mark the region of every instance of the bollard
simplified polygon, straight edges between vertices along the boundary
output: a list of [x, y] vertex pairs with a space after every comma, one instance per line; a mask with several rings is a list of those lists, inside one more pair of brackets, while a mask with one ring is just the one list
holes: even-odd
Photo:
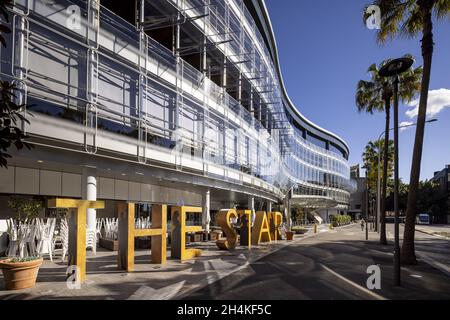
[[314, 227], [314, 233], [317, 233], [317, 225], [315, 222]]
[[331, 222], [329, 225], [329, 229], [332, 230], [333, 228], [333, 226]]

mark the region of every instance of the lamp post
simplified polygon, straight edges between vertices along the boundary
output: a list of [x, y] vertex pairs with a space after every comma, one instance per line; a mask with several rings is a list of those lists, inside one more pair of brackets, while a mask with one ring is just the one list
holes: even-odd
[[383, 66], [379, 71], [379, 75], [383, 77], [393, 77], [394, 109], [394, 201], [395, 223], [395, 233], [394, 256], [394, 285], [400, 286], [401, 282], [400, 250], [399, 239], [399, 205], [398, 201], [399, 185], [399, 170], [398, 147], [398, 97], [399, 74], [403, 73], [411, 67], [414, 61], [413, 59], [406, 57], [396, 59], [392, 60]]
[[[381, 175], [380, 171], [381, 165], [380, 167], [381, 162], [380, 157], [381, 159], [381, 153], [382, 151], [379, 147], [377, 155], [378, 168], [377, 177], [377, 228], [378, 232], [380, 232], [381, 212]], [[399, 126], [399, 130], [400, 129], [417, 125], [417, 123], [413, 123], [411, 124], [410, 124]], [[426, 121], [426, 123], [430, 123], [438, 121], [438, 119], [431, 119]], [[383, 131], [379, 136], [377, 141], [380, 141], [382, 137], [385, 133], [385, 131]], [[389, 130], [391, 131], [394, 129], [392, 128]]]
[[366, 170], [366, 184], [365, 205], [366, 209], [365, 230], [365, 239], [368, 240], [368, 236], [369, 220], [369, 174], [370, 170], [369, 169], [369, 165], [367, 165]]

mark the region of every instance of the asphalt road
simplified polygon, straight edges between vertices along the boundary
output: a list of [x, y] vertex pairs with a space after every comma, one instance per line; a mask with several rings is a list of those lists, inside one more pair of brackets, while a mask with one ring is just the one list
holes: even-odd
[[[393, 287], [392, 245], [382, 246], [377, 243], [378, 234], [371, 231], [369, 241], [365, 241], [365, 234], [358, 225], [325, 232], [286, 247], [198, 291], [192, 293], [185, 299], [254, 299], [258, 300], [313, 299], [450, 299], [450, 276], [420, 260], [418, 266], [402, 267], [402, 287]], [[450, 253], [450, 241], [423, 234], [418, 234], [418, 250], [432, 253], [434, 258]], [[366, 268], [371, 265], [379, 265], [381, 269], [381, 290], [367, 290], [366, 282], [369, 275]], [[393, 234], [392, 226], [388, 225], [388, 231]]]

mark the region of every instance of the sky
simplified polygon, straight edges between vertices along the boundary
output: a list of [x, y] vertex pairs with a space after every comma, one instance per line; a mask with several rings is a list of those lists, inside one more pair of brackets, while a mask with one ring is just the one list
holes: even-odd
[[[381, 45], [376, 42], [376, 32], [367, 28], [362, 19], [362, 12], [366, 4], [370, 4], [371, 0], [265, 0], [275, 33], [283, 78], [288, 94], [301, 113], [313, 122], [343, 138], [350, 147], [349, 163], [352, 165], [362, 163], [361, 156], [368, 141], [377, 139], [384, 130], [385, 120], [385, 113], [368, 114], [358, 113], [355, 103], [355, 92], [357, 83], [360, 79], [369, 80], [367, 69], [372, 63], [379, 63], [388, 58], [400, 57], [407, 53], [412, 54], [415, 58], [414, 68], [422, 64], [420, 37], [411, 39], [399, 38]], [[430, 179], [435, 171], [441, 171], [450, 161], [450, 19], [434, 22], [434, 50], [428, 108], [428, 119], [437, 118], [437, 121], [426, 125], [421, 170], [421, 179]], [[399, 157], [400, 177], [404, 182], [409, 182], [415, 126], [400, 131]], [[417, 101], [412, 101], [409, 106], [399, 103], [399, 121], [403, 123], [415, 123], [417, 112]]]

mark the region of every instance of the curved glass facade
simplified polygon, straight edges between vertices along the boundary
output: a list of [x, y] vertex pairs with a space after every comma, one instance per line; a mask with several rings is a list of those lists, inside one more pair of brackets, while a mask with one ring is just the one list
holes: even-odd
[[242, 185], [249, 181], [261, 181], [260, 186], [281, 200], [292, 187], [295, 194], [330, 197], [342, 204], [347, 204], [352, 187], [348, 162], [348, 148], [343, 140], [306, 120], [293, 106], [284, 89], [275, 52], [268, 45], [276, 47], [262, 29], [271, 31], [270, 22], [257, 18], [256, 11], [261, 10], [266, 13], [264, 6], [255, 7], [241, 0], [152, 0], [136, 2], [137, 14], [132, 3], [126, 11], [112, 1], [57, 1], [51, 4], [44, 0], [17, 1], [13, 15], [13, 31], [8, 40], [11, 45], [2, 52], [2, 78], [17, 81], [19, 92], [18, 98], [33, 104], [29, 111], [48, 117], [57, 117], [77, 124], [93, 136], [83, 140], [85, 152], [95, 153], [114, 149], [105, 144], [103, 137], [107, 132], [115, 134], [117, 140], [133, 141], [137, 148], [135, 160], [143, 164], [151, 163], [155, 158], [155, 150], [162, 153], [158, 163], [169, 163], [181, 171], [201, 171], [208, 176], [219, 178], [223, 175], [231, 183]]

